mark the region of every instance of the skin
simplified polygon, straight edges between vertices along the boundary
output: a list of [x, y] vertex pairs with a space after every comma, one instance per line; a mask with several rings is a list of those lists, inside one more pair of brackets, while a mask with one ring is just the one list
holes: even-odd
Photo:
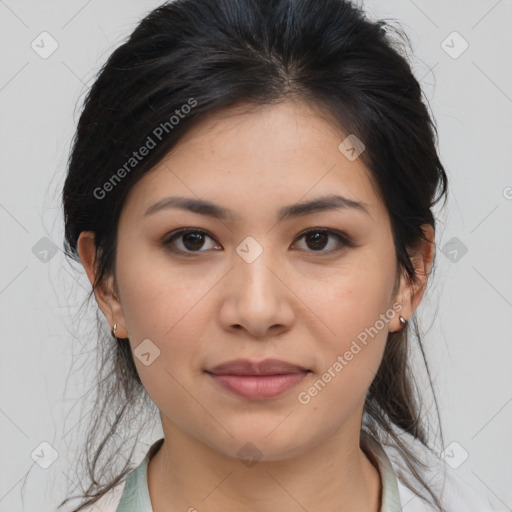
[[[413, 286], [398, 276], [389, 216], [360, 158], [350, 162], [337, 147], [347, 135], [304, 103], [290, 101], [247, 110], [247, 105], [210, 115], [194, 127], [162, 161], [131, 189], [119, 221], [115, 292], [113, 275], [95, 290], [96, 299], [111, 327], [117, 322], [117, 337], [129, 337], [132, 350], [149, 338], [161, 353], [148, 367], [134, 357], [144, 388], [160, 410], [165, 441], [148, 466], [148, 483], [153, 510], [248, 511], [340, 511], [379, 511], [381, 484], [378, 472], [359, 444], [364, 400], [383, 355], [388, 332], [402, 329], [397, 313], [309, 404], [300, 404], [297, 395], [308, 390], [366, 328], [371, 326], [398, 302], [402, 307], [400, 314], [408, 320], [420, 303], [434, 255], [434, 234], [431, 226], [423, 226], [430, 243], [423, 242], [413, 256], [419, 279]], [[269, 357], [281, 359], [312, 370], [299, 384], [278, 397], [259, 401], [237, 397], [222, 390], [203, 370], [236, 358], [263, 359]], [[334, 193], [365, 203], [370, 215], [351, 208], [318, 212], [276, 223], [279, 208]], [[173, 195], [202, 198], [234, 211], [236, 220], [220, 220], [184, 210], [168, 209], [144, 217], [144, 212], [158, 200]], [[96, 272], [94, 234], [84, 231], [79, 238], [79, 254], [92, 284]], [[174, 247], [193, 255], [176, 255], [163, 243], [170, 232], [182, 228], [203, 228], [208, 234], [202, 242], [182, 236], [174, 240]], [[341, 246], [334, 235], [318, 242], [299, 235], [309, 228], [327, 228], [347, 234], [357, 246]], [[248, 235], [254, 238], [264, 251], [250, 264], [235, 251]], [[249, 441], [257, 447], [261, 458], [250, 468], [241, 462], [236, 453]], [[394, 284], [400, 279], [397, 294], [393, 295]]]

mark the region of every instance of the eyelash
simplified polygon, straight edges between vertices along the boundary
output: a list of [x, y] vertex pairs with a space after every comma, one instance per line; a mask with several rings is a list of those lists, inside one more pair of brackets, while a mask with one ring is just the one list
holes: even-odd
[[[163, 242], [163, 245], [168, 248], [171, 252], [189, 257], [192, 257], [197, 254], [203, 252], [207, 252], [207, 250], [200, 250], [194, 251], [177, 249], [171, 246], [175, 240], [185, 235], [195, 233], [203, 235], [215, 240], [215, 239], [204, 230], [199, 228], [183, 228], [173, 232], [166, 236]], [[325, 228], [312, 228], [301, 233], [296, 239], [299, 240], [312, 233], [320, 233], [334, 236], [338, 241], [339, 245], [336, 249], [332, 249], [327, 251], [323, 250], [310, 250], [306, 252], [331, 254], [339, 251], [346, 247], [355, 247], [350, 238], [346, 234], [333, 230]]]

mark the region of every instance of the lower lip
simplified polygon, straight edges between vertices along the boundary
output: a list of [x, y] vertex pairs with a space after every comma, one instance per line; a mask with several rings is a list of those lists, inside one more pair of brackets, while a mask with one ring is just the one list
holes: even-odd
[[221, 387], [237, 395], [248, 399], [257, 400], [262, 400], [279, 396], [300, 382], [309, 372], [296, 372], [298, 373], [275, 375], [248, 376], [236, 375], [219, 375], [208, 373]]

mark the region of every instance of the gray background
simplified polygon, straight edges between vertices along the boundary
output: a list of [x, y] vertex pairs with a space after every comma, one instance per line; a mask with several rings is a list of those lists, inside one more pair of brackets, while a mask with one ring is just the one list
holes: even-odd
[[[62, 253], [63, 224], [61, 217], [60, 195], [71, 140], [85, 92], [109, 54], [124, 40], [144, 14], [161, 3], [156, 1], [125, 1], [74, 0], [58, 1], [0, 0], [0, 36], [2, 45], [0, 79], [2, 170], [0, 177], [0, 224], [1, 228], [0, 307], [2, 338], [0, 365], [0, 511], [52, 511], [78, 479], [70, 465], [78, 441], [70, 441], [84, 414], [76, 400], [89, 388], [87, 371], [79, 369], [83, 359], [94, 358], [93, 346], [86, 348], [87, 322], [95, 320], [90, 311], [86, 319], [77, 311], [90, 287], [82, 268], [68, 264]], [[441, 157], [449, 175], [451, 189], [447, 208], [439, 213], [437, 270], [418, 314], [424, 328], [424, 340], [430, 359], [443, 422], [447, 461], [499, 506], [512, 508], [512, 371], [512, 282], [511, 263], [512, 179], [510, 160], [512, 113], [511, 32], [512, 0], [432, 1], [395, 0], [364, 3], [371, 17], [396, 18], [411, 38], [415, 74], [421, 82], [439, 127]], [[59, 46], [45, 59], [30, 46], [39, 44], [39, 52], [51, 50], [51, 39], [39, 35], [46, 30]], [[46, 470], [36, 460], [50, 460], [51, 450], [41, 442], [49, 442], [59, 455]], [[139, 459], [160, 432], [157, 426], [137, 452]], [[45, 452], [43, 459], [32, 458], [32, 454]]]

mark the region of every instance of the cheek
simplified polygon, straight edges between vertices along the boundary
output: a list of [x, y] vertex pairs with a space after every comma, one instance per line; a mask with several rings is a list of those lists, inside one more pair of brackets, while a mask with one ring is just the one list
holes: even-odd
[[158, 346], [169, 345], [176, 338], [175, 333], [179, 331], [184, 323], [190, 329], [188, 337], [192, 337], [195, 324], [191, 324], [188, 319], [201, 302], [202, 299], [215, 284], [214, 280], [204, 272], [188, 270], [184, 271], [180, 266], [170, 264], [148, 253], [141, 252], [140, 254], [132, 254], [127, 258], [120, 259], [118, 267], [118, 276], [126, 326], [131, 338], [135, 343], [147, 338], [152, 339]]
[[[137, 370], [145, 388], [153, 400], [159, 405], [159, 398], [182, 407], [187, 398], [182, 386], [189, 389], [195, 366], [199, 366], [201, 349], [196, 341], [203, 338], [208, 319], [213, 313], [209, 308], [208, 294], [218, 285], [219, 278], [199, 271], [193, 272], [188, 269], [186, 276], [180, 267], [162, 264], [147, 264], [148, 258], [132, 254], [130, 257], [119, 261], [118, 272], [124, 317]], [[150, 356], [138, 357], [142, 353], [149, 353]]]
[[318, 365], [316, 378], [321, 380], [313, 388], [304, 389], [308, 395], [304, 401], [311, 397], [317, 406], [343, 402], [345, 405], [338, 409], [338, 414], [343, 414], [342, 410], [349, 404], [349, 408], [363, 399], [380, 365], [389, 330], [389, 322], [397, 315], [389, 302], [394, 280], [394, 261], [392, 257], [384, 259], [368, 252], [349, 265], [337, 272], [333, 272], [328, 283], [308, 287], [309, 292], [305, 301], [318, 316], [327, 328], [317, 329], [317, 334], [324, 333], [317, 340]]
[[193, 389], [192, 382], [195, 375], [191, 368], [198, 359], [199, 346], [193, 341], [200, 338], [200, 299], [207, 291], [192, 286], [181, 287], [178, 280], [165, 281], [158, 277], [155, 272], [149, 272], [139, 284], [129, 289], [129, 281], [125, 281], [126, 292], [122, 300], [135, 364], [142, 383], [147, 393], [159, 409], [179, 424], [181, 416], [197, 414], [187, 391]]
[[326, 328], [321, 331], [326, 333], [324, 342], [334, 350], [346, 350], [350, 345], [351, 341], [359, 337], [364, 341], [364, 334], [369, 329], [374, 333], [372, 328], [376, 325], [378, 331], [382, 331], [385, 340], [389, 320], [382, 323], [381, 319], [383, 314], [387, 314], [391, 319], [394, 312], [389, 301], [394, 281], [393, 264], [387, 265], [372, 265], [367, 258], [361, 257], [358, 264], [348, 265], [339, 271], [332, 272], [327, 281], [323, 282], [316, 281], [307, 283], [302, 289], [309, 291], [304, 296], [304, 302], [317, 316]]
[[[357, 281], [351, 286], [337, 288], [333, 286], [334, 293], [330, 295], [329, 300], [325, 299], [319, 310], [334, 334], [330, 332], [323, 337], [317, 338], [316, 349], [319, 364], [311, 378], [298, 390], [297, 401], [303, 406], [312, 430], [334, 429], [348, 418], [364, 401], [368, 390], [379, 368], [385, 347], [389, 328], [388, 323], [395, 311], [387, 309], [388, 290], [374, 281], [371, 286]], [[380, 319], [383, 313], [385, 320]], [[386, 313], [389, 317], [386, 322]]]

